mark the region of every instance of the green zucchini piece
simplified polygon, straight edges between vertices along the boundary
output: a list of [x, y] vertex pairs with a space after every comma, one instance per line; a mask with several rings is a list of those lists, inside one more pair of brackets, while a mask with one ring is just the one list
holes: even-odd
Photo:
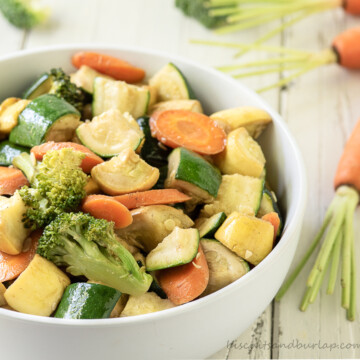
[[68, 286], [65, 290], [54, 316], [55, 318], [76, 319], [101, 319], [110, 317], [111, 312], [120, 298], [121, 292], [113, 288], [101, 284], [89, 283], [75, 283]]
[[185, 229], [175, 227], [173, 231], [147, 255], [146, 260], [146, 271], [152, 271], [159, 270], [181, 265], [186, 264], [193, 260], [198, 252], [199, 242], [199, 231], [193, 228]]
[[206, 239], [201, 239], [200, 243], [204, 252], [209, 268], [209, 281], [207, 287], [202, 295], [203, 296], [214, 292], [228, 285], [249, 272], [250, 268], [247, 262], [216, 240]]
[[113, 109], [117, 109], [122, 113], [129, 112], [135, 119], [146, 114], [147, 113], [150, 96], [149, 90], [143, 87], [127, 84], [126, 82], [103, 78], [104, 77], [96, 77], [94, 81], [93, 104], [93, 115], [95, 116], [99, 115], [108, 110]]
[[149, 116], [145, 116], [139, 118], [136, 120], [145, 137], [145, 140], [142, 146], [140, 154], [143, 159], [149, 164], [159, 168], [163, 166], [167, 165], [167, 158], [169, 154], [169, 149], [159, 142], [156, 138], [152, 137], [150, 128], [149, 123]]
[[168, 175], [165, 183], [165, 187], [170, 188], [176, 188], [187, 194], [193, 198], [203, 202], [211, 202], [217, 195], [222, 179], [220, 171], [199, 155], [191, 151], [184, 148], [176, 148], [171, 153], [169, 157], [169, 164]]
[[9, 141], [18, 145], [32, 147], [48, 141], [62, 142], [70, 141], [73, 137], [76, 129], [80, 124], [80, 114], [77, 109], [62, 99], [50, 94], [46, 94], [39, 97], [30, 102], [20, 114], [18, 120], [18, 125], [10, 132]]
[[220, 212], [224, 212], [228, 216], [235, 211], [244, 214], [253, 216], [257, 214], [261, 201], [264, 185], [264, 181], [263, 179], [237, 174], [231, 175], [223, 175], [221, 184], [216, 198], [211, 204], [205, 204], [200, 214], [201, 217], [209, 217]]
[[134, 118], [128, 113], [122, 114], [118, 109], [111, 109], [93, 118], [92, 122], [86, 122], [82, 124], [77, 128], [76, 133], [82, 144], [87, 147], [95, 153], [102, 157], [107, 158], [115, 156], [119, 154], [124, 150], [129, 148], [135, 150], [141, 145], [144, 135]]
[[280, 225], [279, 227], [276, 235], [278, 236], [281, 234], [283, 225], [283, 219], [280, 211], [276, 201], [275, 194], [269, 190], [265, 188], [263, 192], [259, 210], [257, 214], [257, 217], [261, 218], [263, 216], [271, 212], [275, 212], [278, 214], [280, 221]]
[[31, 149], [14, 144], [7, 140], [6, 140], [0, 143], [0, 165], [3, 166], [8, 166], [12, 165], [12, 162], [13, 158], [19, 155], [24, 152], [29, 153]]
[[226, 219], [226, 215], [224, 212], [220, 212], [208, 218], [199, 218], [195, 223], [196, 226], [199, 231], [200, 238], [212, 238], [214, 235], [216, 231], [222, 224], [225, 220]]
[[168, 64], [158, 71], [149, 81], [150, 86], [153, 86], [157, 91], [157, 101], [164, 101], [182, 99], [196, 99], [195, 95], [193, 91], [186, 78], [177, 66], [172, 63], [168, 63]]
[[52, 76], [48, 73], [44, 73], [24, 92], [23, 97], [25, 99], [33, 100], [34, 99], [49, 92], [51, 88], [53, 83]]

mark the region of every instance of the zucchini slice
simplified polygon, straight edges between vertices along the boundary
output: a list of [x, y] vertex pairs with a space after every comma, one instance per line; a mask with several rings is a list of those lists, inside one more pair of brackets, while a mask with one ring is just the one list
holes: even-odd
[[181, 265], [186, 264], [193, 260], [197, 254], [199, 245], [199, 231], [193, 228], [187, 229], [182, 229], [176, 226], [173, 231], [146, 256], [146, 271], [152, 271], [159, 270]]
[[13, 158], [19, 155], [24, 152], [28, 153], [31, 152], [29, 148], [24, 147], [14, 144], [7, 140], [6, 140], [0, 143], [0, 166], [8, 166], [12, 165], [12, 162]]
[[283, 219], [280, 211], [276, 201], [275, 194], [269, 190], [265, 188], [263, 192], [259, 210], [257, 214], [257, 217], [261, 218], [263, 216], [268, 213], [275, 212], [278, 214], [280, 221], [280, 225], [279, 227], [276, 235], [278, 236], [281, 234], [283, 225]]
[[254, 107], [249, 107], [245, 106], [243, 107], [233, 108], [217, 112], [211, 115], [210, 117], [218, 122], [224, 129], [228, 133], [240, 127], [245, 127], [250, 135], [255, 139], [259, 137], [268, 124], [272, 122], [272, 119], [269, 114], [265, 111], [261, 109]]
[[227, 142], [225, 150], [219, 154], [215, 155], [213, 158], [215, 163], [224, 174], [238, 174], [256, 177], [260, 177], [263, 173], [265, 165], [265, 158], [259, 144], [252, 138], [244, 127], [242, 127], [230, 132], [227, 137]]
[[1, 103], [0, 108], [0, 133], [8, 135], [12, 130], [18, 123], [18, 118], [19, 114], [23, 111], [25, 107], [29, 104], [30, 100], [27, 100], [15, 98], [8, 98]]
[[228, 285], [249, 272], [250, 268], [247, 262], [216, 240], [206, 239], [201, 239], [200, 243], [204, 252], [209, 268], [209, 281], [206, 289], [202, 294], [202, 296], [212, 293]]
[[24, 313], [42, 316], [50, 316], [56, 308], [61, 299], [66, 287], [70, 284], [70, 280], [67, 275], [58, 268], [51, 262], [37, 254], [34, 257], [28, 266], [5, 292], [5, 298], [8, 304], [15, 310]]
[[126, 149], [117, 156], [92, 168], [91, 173], [92, 178], [96, 181], [102, 190], [109, 195], [117, 195], [126, 194], [132, 192], [148, 190], [154, 186], [159, 177], [159, 170], [149, 165], [143, 160], [131, 149]]
[[199, 113], [203, 113], [203, 110], [201, 104], [198, 100], [188, 99], [180, 99], [176, 100], [172, 100], [160, 102], [156, 103], [151, 109], [151, 113], [169, 110], [185, 110]]
[[140, 154], [143, 159], [152, 166], [159, 167], [159, 168], [168, 164], [167, 158], [169, 154], [170, 150], [160, 143], [156, 138], [152, 137], [150, 128], [149, 123], [149, 117], [145, 116], [137, 119], [137, 122], [145, 137], [145, 140], [141, 148]]
[[144, 294], [139, 296], [130, 296], [125, 307], [120, 316], [121, 317], [133, 316], [151, 313], [164, 310], [171, 308], [175, 306], [171, 301], [167, 299], [163, 299], [153, 292], [148, 292]]
[[176, 226], [186, 229], [194, 225], [194, 224], [190, 217], [184, 214], [182, 210], [175, 209], [174, 207], [163, 205], [151, 205], [132, 210], [131, 214], [133, 218], [133, 223], [124, 229], [117, 229], [116, 232], [119, 237], [127, 241], [128, 243], [136, 246], [148, 253], [156, 247], [167, 236], [173, 231]]
[[225, 221], [215, 234], [215, 238], [232, 251], [252, 264], [255, 265], [259, 264], [272, 250], [274, 241], [274, 229], [271, 223], [252, 216], [243, 215], [237, 212], [233, 212]]
[[211, 204], [205, 204], [200, 214], [201, 217], [209, 217], [219, 212], [224, 212], [227, 216], [235, 211], [252, 216], [256, 215], [260, 206], [264, 185], [264, 181], [263, 179], [240, 175], [241, 174], [234, 174], [232, 175], [223, 175], [222, 180], [217, 197]]
[[177, 66], [176, 67], [173, 63], [169, 63], [161, 69], [149, 80], [149, 84], [157, 89], [157, 101], [163, 101], [183, 99], [196, 99], [195, 95], [186, 78]]
[[195, 225], [199, 231], [200, 238], [212, 238], [217, 230], [222, 224], [225, 220], [226, 219], [226, 215], [224, 212], [220, 212], [208, 218], [199, 218], [199, 219], [195, 221]]
[[93, 106], [93, 115], [95, 116], [99, 115], [108, 110], [113, 109], [117, 109], [123, 113], [128, 112], [135, 118], [143, 116], [147, 113], [150, 97], [150, 93], [148, 89], [143, 87], [127, 84], [126, 82], [108, 79], [101, 77], [96, 77], [94, 81]]
[[55, 318], [76, 319], [98, 319], [109, 318], [111, 313], [115, 306], [121, 295], [121, 292], [113, 288], [101, 284], [91, 283], [75, 283], [68, 286], [65, 290], [54, 316]]
[[30, 102], [20, 114], [18, 120], [18, 125], [11, 131], [9, 139], [12, 143], [23, 146], [32, 147], [48, 141], [63, 142], [70, 141], [74, 135], [76, 129], [80, 124], [80, 113], [70, 104], [54, 95], [47, 94], [39, 97]]
[[23, 97], [26, 99], [32, 100], [42, 95], [47, 94], [50, 90], [53, 84], [53, 80], [51, 75], [48, 73], [44, 73], [24, 92]]
[[93, 94], [94, 86], [94, 81], [96, 77], [100, 77], [106, 79], [115, 80], [109, 76], [100, 73], [88, 66], [84, 65], [82, 65], [76, 72], [70, 75], [71, 82], [72, 82], [79, 87], [83, 89], [90, 94]]
[[83, 123], [77, 128], [76, 133], [83, 145], [84, 145], [98, 155], [105, 158], [116, 156], [126, 149], [130, 149], [137, 150], [142, 142], [144, 137], [143, 133], [134, 119], [129, 113], [122, 114], [118, 109], [111, 109], [98, 116], [94, 117], [92, 121]]
[[170, 188], [176, 188], [195, 199], [197, 199], [202, 202], [210, 202], [217, 196], [222, 178], [219, 170], [212, 165], [201, 156], [191, 151], [184, 148], [176, 148], [171, 153], [168, 159], [169, 160], [168, 175], [165, 183], [165, 187]]

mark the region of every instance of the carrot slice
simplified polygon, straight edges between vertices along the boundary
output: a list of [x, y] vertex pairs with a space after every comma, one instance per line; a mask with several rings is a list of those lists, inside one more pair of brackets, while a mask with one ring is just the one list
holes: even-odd
[[261, 217], [261, 219], [269, 222], [273, 225], [274, 229], [274, 241], [276, 240], [277, 234], [280, 224], [280, 220], [279, 215], [275, 212], [271, 212], [267, 214], [266, 214]]
[[150, 120], [150, 124], [152, 135], [158, 139], [159, 141], [172, 148], [183, 147], [202, 154], [210, 155], [219, 153], [224, 149], [226, 137], [224, 130], [217, 125], [216, 122], [206, 115], [185, 110], [166, 110], [168, 111], [158, 112], [152, 115]]
[[335, 189], [342, 185], [349, 185], [354, 187], [360, 192], [360, 119], [359, 119], [353, 130], [351, 135], [348, 140], [346, 144], [338, 165], [334, 181], [334, 185]]
[[19, 189], [25, 185], [30, 185], [27, 179], [21, 170], [10, 167], [4, 167], [0, 166], [0, 195], [13, 195], [15, 191]]
[[360, 0], [344, 0], [344, 5], [343, 5], [346, 12], [353, 15], [360, 15]]
[[124, 205], [117, 201], [113, 198], [109, 196], [103, 195], [89, 195], [83, 200], [82, 207], [83, 211], [90, 214], [96, 218], [103, 219], [115, 222], [115, 228], [122, 228], [126, 227], [132, 223], [133, 219], [131, 214], [129, 210]]
[[145, 72], [143, 69], [136, 67], [125, 61], [108, 55], [94, 52], [79, 52], [72, 56], [72, 64], [79, 69], [82, 65], [86, 65], [90, 67], [99, 72], [112, 77], [118, 80], [125, 81], [129, 83], [134, 83], [142, 81], [145, 76]]
[[337, 53], [339, 58], [338, 61], [341, 66], [351, 69], [360, 69], [360, 27], [356, 27], [348, 30], [335, 37], [332, 44]]
[[115, 196], [113, 198], [121, 203], [129, 209], [137, 208], [142, 206], [153, 205], [159, 205], [179, 203], [187, 201], [192, 198], [175, 189], [160, 189], [158, 190], [152, 190], [127, 194], [123, 195]]
[[32, 148], [31, 151], [35, 156], [37, 160], [42, 160], [44, 155], [49, 151], [55, 150], [59, 150], [63, 148], [72, 148], [77, 151], [84, 153], [87, 156], [83, 159], [81, 167], [85, 173], [90, 173], [92, 168], [97, 165], [105, 161], [98, 156], [86, 147], [82, 145], [76, 143], [70, 142], [56, 142], [50, 141]]
[[29, 249], [26, 251], [16, 255], [10, 255], [0, 251], [0, 283], [5, 281], [12, 280], [19, 276], [26, 268], [29, 264], [34, 256], [36, 252], [38, 241], [42, 233], [42, 231], [37, 230], [29, 235], [31, 240]]
[[198, 253], [193, 261], [187, 264], [171, 268], [160, 270], [157, 275], [157, 278], [161, 287], [173, 303], [177, 305], [183, 304], [193, 300], [201, 294], [206, 289], [209, 279], [209, 268], [203, 251], [200, 244]]

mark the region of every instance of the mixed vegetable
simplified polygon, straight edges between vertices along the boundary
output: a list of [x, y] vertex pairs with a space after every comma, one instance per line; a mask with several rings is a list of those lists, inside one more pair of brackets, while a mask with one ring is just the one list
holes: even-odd
[[0, 161], [0, 306], [24, 313], [61, 318], [80, 319], [132, 316], [167, 309], [215, 292], [243, 276], [269, 254], [281, 233], [282, 221], [275, 196], [266, 181], [266, 159], [256, 139], [271, 121], [270, 116], [260, 108], [244, 107], [224, 110], [207, 116], [185, 77], [173, 63], [167, 64], [145, 83], [145, 71], [126, 62], [103, 54], [82, 52], [74, 55], [72, 61], [77, 71], [69, 76], [60, 69], [52, 69], [40, 76], [24, 94], [23, 99], [13, 97], [3, 101], [0, 108]]

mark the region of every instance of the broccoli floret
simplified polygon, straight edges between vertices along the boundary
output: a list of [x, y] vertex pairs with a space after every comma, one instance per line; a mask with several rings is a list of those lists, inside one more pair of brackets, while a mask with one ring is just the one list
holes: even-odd
[[208, 28], [215, 28], [225, 24], [225, 16], [219, 16], [215, 17], [210, 15], [209, 10], [206, 6], [207, 0], [175, 0], [175, 6], [182, 10], [185, 15], [192, 17], [196, 19], [201, 23]]
[[152, 281], [152, 277], [146, 273], [144, 267], [139, 267], [136, 261], [129, 251], [124, 248], [118, 241], [114, 232], [114, 223], [101, 219], [97, 219], [87, 214], [79, 212], [77, 213], [62, 213], [45, 228], [38, 245], [37, 253], [59, 266], [65, 266], [67, 272], [75, 276], [82, 275], [93, 281], [99, 282], [119, 290], [121, 292], [136, 296], [145, 293], [149, 288]]
[[52, 79], [52, 85], [50, 89], [49, 93], [57, 96], [64, 99], [66, 101], [82, 112], [87, 97], [84, 91], [78, 86], [71, 82], [70, 76], [65, 73], [60, 67], [55, 69], [51, 69], [49, 73]]
[[85, 155], [70, 148], [63, 149], [49, 152], [43, 157], [43, 161], [35, 165], [32, 157], [28, 154], [24, 153], [14, 158], [13, 164], [24, 172], [30, 183], [30, 187], [26, 186], [22, 187], [19, 191], [21, 197], [28, 208], [24, 218], [25, 225], [34, 229], [43, 227], [51, 222], [58, 215], [67, 211], [72, 211], [76, 209], [86, 195], [84, 188], [87, 182], [87, 176], [82, 170], [80, 166]]
[[16, 27], [26, 29], [30, 29], [39, 24], [43, 22], [48, 18], [49, 14], [49, 9], [44, 7], [39, 6], [35, 0], [0, 0], [0, 10], [8, 21]]

